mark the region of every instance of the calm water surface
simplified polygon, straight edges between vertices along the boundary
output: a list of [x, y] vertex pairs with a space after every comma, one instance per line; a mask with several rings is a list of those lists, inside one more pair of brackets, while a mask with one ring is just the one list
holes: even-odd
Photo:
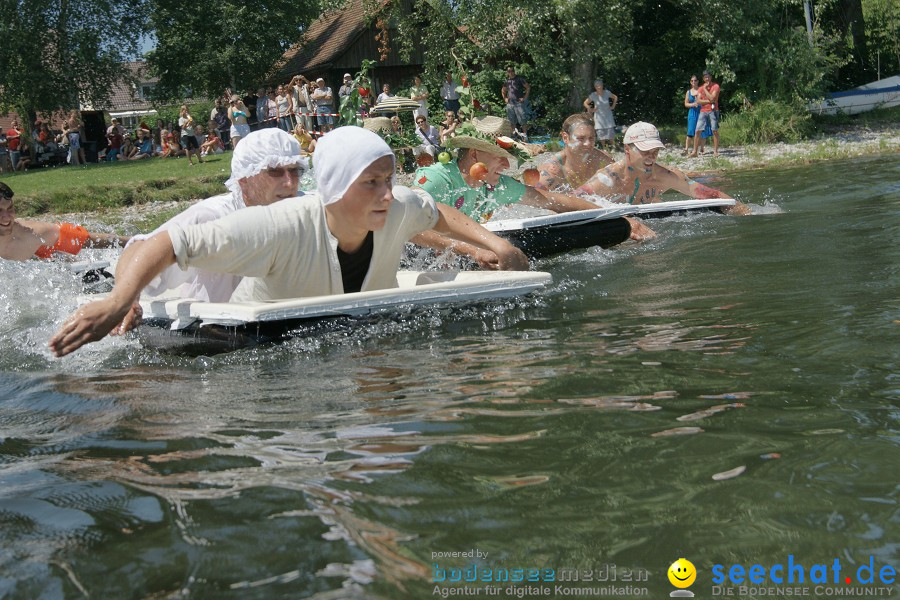
[[900, 234], [900, 156], [880, 157], [734, 175], [712, 183], [759, 207], [753, 217], [694, 216], [653, 222], [660, 235], [653, 243], [573, 253], [538, 263], [556, 278], [552, 288], [529, 298], [450, 310], [427, 309], [306, 339], [211, 357], [174, 357], [144, 348], [134, 339], [106, 340], [62, 361], [49, 358], [45, 342], [73, 307], [77, 287], [60, 266], [0, 264], [0, 568], [0, 597], [430, 598], [436, 571], [470, 565], [472, 558], [436, 558], [434, 553], [479, 550], [478, 568], [598, 569], [647, 570], [649, 597], [668, 597], [667, 568], [677, 557], [686, 556], [699, 570], [695, 594], [709, 598], [713, 565], [786, 563], [788, 554], [809, 566], [839, 560], [851, 574], [862, 563], [900, 566], [898, 494], [898, 238]]

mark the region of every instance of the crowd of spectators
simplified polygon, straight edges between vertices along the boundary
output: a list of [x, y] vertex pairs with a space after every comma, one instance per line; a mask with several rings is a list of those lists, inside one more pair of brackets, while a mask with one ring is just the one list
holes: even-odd
[[[191, 114], [189, 106], [183, 105], [176, 123], [158, 120], [153, 128], [142, 121], [130, 132], [114, 117], [101, 144], [100, 160], [109, 162], [127, 160], [186, 157], [190, 164], [203, 161], [204, 157], [232, 149], [255, 128], [277, 127], [295, 137], [305, 153], [314, 152], [316, 138], [334, 128], [342, 100], [354, 93], [357, 83], [350, 73], [345, 73], [336, 96], [323, 78], [311, 80], [299, 73], [286, 83], [257, 90], [256, 95], [242, 98], [228, 90], [215, 101], [209, 117]], [[85, 128], [78, 111], [71, 111], [55, 133], [46, 122], [36, 121], [29, 137], [17, 121], [6, 131], [0, 131], [0, 172], [19, 171], [29, 168], [35, 155], [38, 163], [61, 162], [77, 165], [85, 163]], [[411, 87], [400, 94], [419, 104], [413, 111], [415, 132], [422, 144], [417, 150], [435, 156], [456, 133], [460, 123], [460, 85], [468, 87], [467, 77], [463, 75], [460, 83], [447, 71], [438, 92], [439, 103], [444, 108], [442, 118], [429, 122], [429, 91], [420, 76], [415, 76]], [[696, 155], [706, 137], [712, 137], [717, 151], [718, 134], [718, 87], [706, 72], [703, 84], [694, 76], [683, 104], [689, 111], [685, 153]], [[513, 137], [527, 142], [530, 123], [534, 117], [530, 100], [531, 84], [510, 65], [499, 91], [505, 104], [506, 117], [513, 127]], [[614, 115], [618, 99], [598, 77], [583, 103], [585, 111], [592, 120], [599, 144], [610, 150], [617, 131]], [[367, 118], [374, 105], [396, 97], [389, 83], [383, 84], [377, 98], [366, 81], [359, 89], [360, 117]], [[381, 114], [392, 118], [391, 130], [398, 134], [403, 126], [394, 113]]]

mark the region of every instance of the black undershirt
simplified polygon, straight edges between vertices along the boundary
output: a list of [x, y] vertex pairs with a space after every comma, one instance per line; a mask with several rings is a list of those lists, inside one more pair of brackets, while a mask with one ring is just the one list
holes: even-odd
[[340, 266], [344, 293], [352, 293], [360, 291], [365, 278], [368, 272], [373, 252], [373, 232], [369, 231], [361, 247], [354, 253], [346, 253], [338, 247], [337, 254]]

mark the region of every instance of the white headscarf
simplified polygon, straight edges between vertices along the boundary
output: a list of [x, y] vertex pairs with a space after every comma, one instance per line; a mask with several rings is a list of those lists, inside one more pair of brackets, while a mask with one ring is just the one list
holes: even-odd
[[344, 126], [327, 133], [317, 143], [313, 161], [317, 188], [323, 203], [327, 205], [339, 201], [351, 185], [367, 167], [380, 158], [388, 156], [395, 160], [393, 152], [386, 142], [375, 133], [357, 126]]
[[257, 175], [266, 169], [297, 165], [304, 171], [308, 169], [308, 161], [300, 155], [301, 149], [299, 144], [294, 137], [277, 128], [267, 128], [253, 132], [242, 138], [233, 153], [231, 164], [231, 176], [225, 183], [226, 187], [236, 194], [241, 194], [239, 180]]

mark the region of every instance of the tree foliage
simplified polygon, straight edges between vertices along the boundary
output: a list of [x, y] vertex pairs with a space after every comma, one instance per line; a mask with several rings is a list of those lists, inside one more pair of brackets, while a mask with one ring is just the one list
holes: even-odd
[[128, 75], [123, 62], [136, 56], [141, 32], [146, 23], [146, 0], [4, 0], [0, 6], [0, 109], [13, 109], [25, 115], [77, 108], [79, 103], [102, 106], [107, 100], [115, 82]]
[[[386, 11], [399, 23], [393, 42], [408, 50], [417, 43], [425, 47], [426, 82], [435, 90], [447, 69], [454, 69], [454, 54], [466, 65], [475, 96], [498, 107], [504, 67], [511, 64], [532, 83], [532, 100], [547, 125], [558, 125], [569, 113], [578, 111], [592, 88], [592, 80], [599, 76], [619, 98], [617, 122], [683, 118], [682, 100], [690, 75], [710, 68], [723, 86], [726, 107], [766, 99], [790, 102], [821, 96], [837, 80], [838, 70], [851, 59], [852, 41], [830, 16], [838, 5], [861, 0], [816, 0], [812, 44], [806, 34], [802, 0], [757, 0], [737, 3], [730, 0], [670, 0], [664, 3], [635, 0], [488, 0], [465, 2], [450, 0], [394, 0], [374, 5], [382, 19]], [[873, 4], [884, 0], [865, 0]]]
[[153, 93], [161, 100], [177, 100], [189, 95], [212, 97], [220, 96], [225, 88], [244, 91], [255, 90], [266, 78], [273, 66], [290, 46], [298, 41], [304, 28], [318, 15], [319, 3], [314, 0], [266, 0], [250, 3], [239, 0], [195, 0], [189, 3], [179, 0], [151, 0], [151, 24], [157, 37], [157, 46], [147, 57], [151, 72], [160, 79]]

